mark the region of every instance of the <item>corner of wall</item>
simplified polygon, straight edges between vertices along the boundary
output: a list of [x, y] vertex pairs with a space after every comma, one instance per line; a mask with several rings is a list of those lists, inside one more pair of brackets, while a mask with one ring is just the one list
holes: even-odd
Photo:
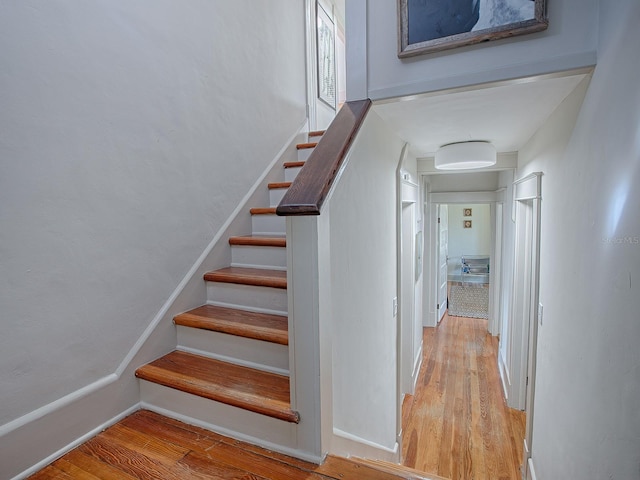
[[335, 428], [334, 427], [332, 442], [332, 454], [347, 457], [356, 457], [380, 460], [395, 463], [399, 463], [400, 459], [399, 443], [395, 442], [393, 448], [388, 448], [377, 444]]

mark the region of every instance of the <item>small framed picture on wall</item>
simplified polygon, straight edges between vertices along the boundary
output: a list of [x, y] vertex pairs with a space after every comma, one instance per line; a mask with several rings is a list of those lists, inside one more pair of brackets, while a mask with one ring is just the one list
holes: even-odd
[[472, 221], [470, 220], [464, 220], [463, 223], [464, 228], [466, 229], [468, 228], [472, 228]]
[[464, 208], [463, 212], [463, 216], [468, 217], [472, 216], [472, 208]]

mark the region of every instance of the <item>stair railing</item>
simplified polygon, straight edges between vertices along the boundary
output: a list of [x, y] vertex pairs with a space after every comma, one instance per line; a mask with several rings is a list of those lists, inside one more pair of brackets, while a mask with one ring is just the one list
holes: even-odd
[[319, 215], [323, 203], [351, 145], [371, 106], [371, 99], [346, 102], [340, 110], [307, 161], [276, 209], [276, 213], [282, 216], [305, 215]]

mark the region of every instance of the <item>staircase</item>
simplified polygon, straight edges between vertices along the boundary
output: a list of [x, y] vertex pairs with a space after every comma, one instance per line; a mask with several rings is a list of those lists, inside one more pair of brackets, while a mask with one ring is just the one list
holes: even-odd
[[137, 369], [136, 375], [140, 380], [142, 403], [145, 408], [269, 446], [281, 446], [294, 449], [296, 440], [295, 427], [301, 420], [299, 413], [292, 409], [290, 395], [287, 307], [286, 234], [285, 218], [276, 216], [275, 209], [313, 149], [323, 132], [310, 132], [307, 143], [297, 144], [298, 161], [283, 163], [284, 181], [268, 184], [270, 206], [250, 208], [252, 230], [251, 235], [228, 238], [231, 249], [231, 266], [204, 274], [207, 290], [207, 303], [173, 318], [177, 331], [177, 347], [175, 351]]

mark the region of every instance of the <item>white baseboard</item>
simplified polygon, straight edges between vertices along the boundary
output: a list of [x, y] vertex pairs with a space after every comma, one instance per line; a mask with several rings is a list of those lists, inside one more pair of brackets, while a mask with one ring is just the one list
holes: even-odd
[[505, 400], [508, 400], [509, 396], [509, 391], [510, 381], [509, 374], [508, 370], [500, 353], [498, 353], [498, 359], [499, 373], [503, 389], [503, 392], [505, 396]]
[[28, 477], [64, 455], [70, 451], [126, 417], [140, 409], [140, 404], [136, 404], [86, 433], [78, 438], [69, 443], [44, 459], [35, 464], [26, 470], [15, 476], [12, 480], [20, 480]]
[[[142, 402], [141, 407], [167, 417], [176, 419], [190, 425], [194, 425], [220, 434], [228, 437], [258, 445], [266, 449], [274, 451], [297, 458], [316, 464], [322, 464], [323, 457], [314, 455], [308, 452], [299, 450], [295, 448], [283, 446], [282, 444], [270, 442], [250, 435], [243, 434], [225, 427], [197, 419], [193, 417], [165, 409], [159, 406]], [[294, 430], [297, 427], [291, 426]]]
[[537, 478], [532, 458], [529, 458], [527, 464], [527, 475], [526, 480], [537, 480]]
[[417, 382], [419, 375], [423, 360], [423, 346], [421, 343], [419, 350], [415, 359], [413, 371], [412, 376], [412, 392], [415, 392], [416, 388]]
[[5, 436], [16, 430], [49, 414], [73, 403], [109, 385], [117, 380], [118, 376], [114, 374], [110, 374], [53, 402], [43, 406], [1, 426], [0, 427], [0, 438]]
[[347, 457], [354, 456], [368, 459], [385, 461], [395, 463], [399, 463], [399, 443], [395, 441], [394, 448], [389, 448], [348, 433], [334, 427], [333, 432], [333, 438], [331, 442], [331, 454]]

